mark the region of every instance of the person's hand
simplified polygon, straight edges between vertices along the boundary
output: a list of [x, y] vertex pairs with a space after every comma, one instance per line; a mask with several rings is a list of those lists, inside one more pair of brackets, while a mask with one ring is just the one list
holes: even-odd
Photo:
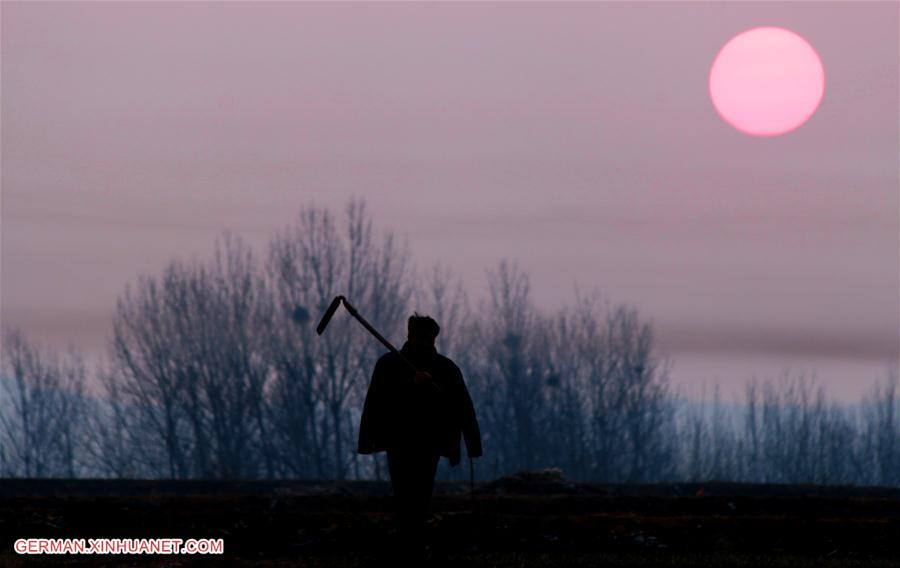
[[415, 373], [414, 380], [415, 384], [419, 385], [426, 384], [432, 381], [433, 377], [427, 372], [422, 371], [418, 371]]

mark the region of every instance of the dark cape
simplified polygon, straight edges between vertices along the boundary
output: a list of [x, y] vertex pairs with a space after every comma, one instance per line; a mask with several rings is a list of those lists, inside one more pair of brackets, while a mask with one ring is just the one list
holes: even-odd
[[358, 454], [370, 454], [391, 449], [411, 449], [421, 451], [433, 451], [448, 458], [452, 467], [460, 463], [460, 440], [464, 437], [469, 458], [482, 456], [480, 432], [471, 398], [459, 368], [448, 358], [438, 354], [434, 348], [416, 349], [407, 342], [400, 351], [420, 370], [426, 371], [433, 377], [433, 381], [415, 385], [413, 372], [396, 354], [389, 352], [380, 357], [375, 366], [363, 407], [358, 442]]

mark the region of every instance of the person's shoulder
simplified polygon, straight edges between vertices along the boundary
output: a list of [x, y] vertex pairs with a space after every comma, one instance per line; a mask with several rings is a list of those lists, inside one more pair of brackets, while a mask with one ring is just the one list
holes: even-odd
[[395, 352], [389, 351], [384, 353], [377, 359], [376, 364], [376, 368], [381, 368], [392, 367], [400, 363], [400, 358]]
[[446, 356], [438, 353], [436, 357], [440, 365], [444, 367], [447, 370], [457, 375], [461, 376], [462, 374], [460, 369], [456, 363]]

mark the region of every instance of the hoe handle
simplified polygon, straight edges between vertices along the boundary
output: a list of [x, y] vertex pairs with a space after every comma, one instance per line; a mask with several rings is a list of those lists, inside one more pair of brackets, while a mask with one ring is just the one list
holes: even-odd
[[[415, 373], [419, 372], [418, 368], [392, 344], [385, 338], [364, 318], [359, 313], [353, 305], [349, 303], [344, 296], [336, 296], [326, 311], [316, 330], [319, 335], [323, 333], [325, 328], [339, 306], [343, 304], [347, 311], [371, 334], [390, 351], [398, 356], [403, 363], [411, 370]], [[435, 383], [431, 382], [432, 387], [439, 391], [442, 389]]]
[[359, 313], [347, 299], [342, 296], [338, 296], [351, 316], [355, 317], [358, 322], [379, 341], [392, 353], [396, 354], [406, 365], [414, 373], [418, 373], [419, 369], [408, 359], [389, 341], [382, 335], [363, 317]]
[[418, 372], [417, 368], [397, 349], [372, 326], [358, 312], [345, 298], [341, 297], [342, 303], [349, 313], [355, 318], [379, 341], [389, 350], [399, 356], [402, 361], [414, 372]]

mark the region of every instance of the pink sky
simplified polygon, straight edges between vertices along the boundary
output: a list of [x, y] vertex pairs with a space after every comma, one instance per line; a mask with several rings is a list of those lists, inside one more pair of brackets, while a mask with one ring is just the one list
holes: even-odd
[[[206, 255], [222, 229], [234, 229], [260, 247], [307, 203], [341, 207], [350, 196], [366, 196], [377, 223], [408, 238], [416, 260], [425, 267], [437, 258], [460, 271], [475, 297], [486, 287], [485, 269], [507, 256], [531, 273], [535, 301], [549, 309], [571, 301], [574, 286], [599, 289], [613, 302], [632, 302], [655, 324], [661, 349], [674, 357], [674, 382], [687, 386], [719, 380], [727, 387], [790, 366], [815, 372], [835, 393], [855, 399], [898, 358], [900, 308], [898, 3], [589, 3], [571, 4], [45, 3], [2, 2], [2, 20], [2, 181], [0, 308], [3, 324], [21, 326], [35, 339], [56, 345], [71, 341], [95, 355], [103, 349], [116, 296], [140, 273], [157, 273], [173, 256]], [[707, 79], [714, 56], [730, 37], [762, 24], [789, 28], [806, 38], [819, 53], [827, 74], [824, 99], [811, 121], [781, 138], [755, 138], [740, 133], [720, 119], [709, 99]]]

